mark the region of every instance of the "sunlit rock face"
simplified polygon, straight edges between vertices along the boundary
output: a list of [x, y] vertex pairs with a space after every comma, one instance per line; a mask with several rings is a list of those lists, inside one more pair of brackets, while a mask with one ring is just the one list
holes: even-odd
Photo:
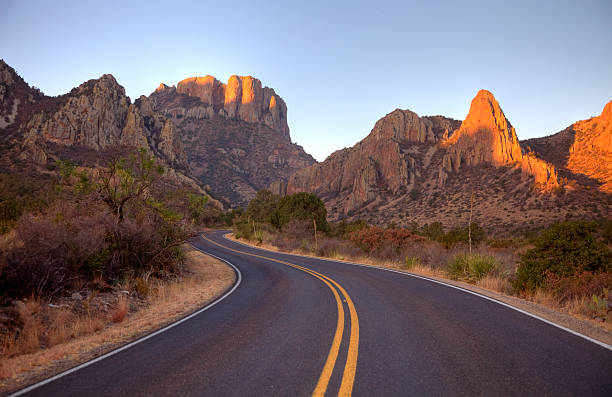
[[540, 157], [545, 159], [555, 165], [565, 177], [578, 178], [584, 183], [612, 194], [612, 100], [605, 105], [600, 115], [586, 120], [576, 122], [567, 128], [553, 135], [540, 138], [535, 138], [524, 141], [524, 146], [532, 150]]
[[[197, 112], [192, 112], [188, 117], [209, 118], [216, 116], [233, 119], [237, 119], [251, 123], [262, 123], [284, 135], [289, 136], [289, 128], [287, 122], [287, 108], [285, 102], [275, 92], [272, 88], [263, 87], [260, 80], [250, 76], [233, 76], [229, 78], [227, 85], [222, 83], [212, 76], [192, 77], [180, 81], [175, 88], [177, 93], [199, 98], [203, 104]], [[155, 92], [174, 89], [162, 83]]]
[[557, 177], [553, 166], [532, 156], [524, 156], [514, 128], [505, 116], [501, 108], [491, 92], [484, 90], [480, 90], [472, 101], [469, 112], [458, 131], [442, 145], [449, 151], [444, 159], [445, 171], [452, 171], [456, 172], [463, 166], [474, 166], [484, 162], [497, 166], [515, 165], [521, 169], [524, 173], [535, 177], [535, 182], [544, 186], [553, 187], [557, 185]]
[[262, 86], [261, 81], [251, 76], [237, 76], [233, 75], [225, 85], [211, 76], [189, 78], [180, 81], [175, 88], [162, 84], [149, 97], [155, 111], [171, 119], [178, 130], [185, 148], [191, 172], [219, 199], [231, 206], [246, 205], [258, 190], [268, 187], [274, 180], [284, 180], [296, 171], [316, 162], [299, 146], [291, 142], [287, 120], [287, 107], [281, 97], [271, 88]]

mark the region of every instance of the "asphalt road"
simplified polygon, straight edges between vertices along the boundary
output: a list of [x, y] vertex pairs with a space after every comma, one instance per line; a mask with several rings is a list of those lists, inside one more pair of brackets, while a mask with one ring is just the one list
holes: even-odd
[[213, 232], [193, 242], [195, 246], [235, 265], [241, 273], [242, 281], [235, 290], [217, 305], [170, 329], [120, 352], [30, 391], [27, 395], [54, 396], [137, 396], [141, 395], [292, 396], [352, 394], [356, 396], [498, 395], [612, 396], [612, 351], [558, 328], [496, 303], [462, 291], [422, 279], [372, 268], [262, 251], [224, 239], [221, 232]]

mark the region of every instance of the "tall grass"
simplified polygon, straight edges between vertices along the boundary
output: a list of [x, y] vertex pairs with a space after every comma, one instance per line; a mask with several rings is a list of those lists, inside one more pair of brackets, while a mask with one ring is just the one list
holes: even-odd
[[455, 278], [464, 278], [474, 282], [479, 280], [486, 276], [497, 272], [501, 267], [500, 261], [491, 255], [485, 254], [477, 253], [475, 254], [459, 254], [454, 256], [448, 265], [448, 274]]

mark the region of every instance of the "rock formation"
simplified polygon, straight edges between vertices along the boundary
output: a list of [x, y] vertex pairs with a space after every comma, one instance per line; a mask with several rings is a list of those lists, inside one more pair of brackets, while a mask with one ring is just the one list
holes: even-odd
[[287, 106], [281, 97], [277, 95], [273, 89], [268, 87], [262, 87], [261, 81], [250, 76], [230, 76], [227, 85], [222, 83], [212, 76], [208, 75], [203, 77], [192, 77], [180, 81], [175, 88], [160, 84], [155, 93], [167, 91], [199, 98], [201, 102], [199, 107], [191, 112], [190, 116], [201, 118], [212, 118], [216, 116], [224, 118], [241, 120], [250, 123], [265, 124], [273, 130], [277, 131], [289, 138], [289, 128], [287, 122]]
[[[522, 148], [515, 131], [492, 94], [482, 89], [476, 96], [464, 121], [460, 122], [440, 116], [422, 117], [408, 110], [395, 110], [378, 121], [368, 136], [352, 147], [335, 152], [322, 162], [298, 171], [285, 182], [273, 183], [271, 188], [275, 193], [288, 194], [303, 191], [315, 192], [323, 199], [332, 219], [361, 218], [377, 224], [393, 223], [403, 225], [413, 222], [420, 224], [438, 221], [448, 226], [466, 225], [473, 196], [474, 220], [487, 225], [495, 224], [503, 230], [526, 226], [527, 221], [534, 225], [543, 224], [580, 214], [592, 216], [611, 210], [609, 199], [599, 193], [560, 188], [555, 167], [532, 152]], [[561, 202], [572, 203], [560, 207]]]
[[612, 193], [612, 100], [605, 105], [601, 115], [585, 120], [576, 122], [567, 128], [551, 136], [530, 139], [522, 142], [527, 149], [533, 150], [536, 155], [555, 165], [559, 171], [564, 177], [572, 179], [578, 178], [581, 182], [590, 186], [599, 188], [604, 191]]
[[524, 156], [514, 128], [505, 116], [501, 108], [491, 92], [484, 90], [480, 90], [472, 101], [469, 112], [458, 131], [450, 138], [444, 142], [442, 146], [448, 149], [443, 161], [445, 172], [458, 172], [462, 165], [475, 166], [481, 163], [487, 163], [497, 166], [515, 166], [520, 168], [524, 174], [534, 177], [536, 183], [551, 188], [557, 186], [556, 172], [551, 165], [533, 156]]
[[3, 146], [6, 150], [3, 157], [4, 166], [8, 166], [16, 160], [31, 161], [42, 166], [52, 160], [63, 159], [82, 160], [90, 151], [102, 153], [116, 151], [132, 152], [139, 148], [147, 148], [170, 166], [183, 171], [188, 171], [185, 152], [173, 122], [160, 114], [154, 112], [150, 101], [144, 96], [132, 104], [123, 87], [119, 85], [112, 75], [107, 74], [97, 79], [89, 80], [64, 95], [53, 97], [44, 96], [39, 90], [28, 86], [5, 61], [0, 61], [1, 124], [0, 130]]
[[351, 148], [338, 151], [329, 156], [325, 161], [299, 171], [290, 177], [285, 187], [282, 183], [274, 184], [273, 189], [278, 192], [294, 193], [300, 191], [312, 191], [324, 198], [343, 197], [339, 209], [345, 214], [354, 211], [375, 200], [383, 190], [393, 194], [411, 190], [417, 180], [421, 175], [423, 167], [428, 167], [428, 159], [433, 153], [427, 154], [431, 146], [453, 133], [460, 126], [458, 121], [440, 116], [420, 118], [414, 111], [396, 109], [376, 123], [371, 133], [363, 140]]
[[285, 103], [271, 88], [263, 87], [258, 79], [248, 76], [231, 76], [226, 86], [211, 76], [186, 78], [173, 87], [162, 84], [149, 97], [155, 111], [171, 119], [178, 129], [186, 150], [188, 162], [193, 175], [206, 185], [215, 196], [230, 205], [245, 205], [257, 192], [276, 180], [284, 180], [292, 173], [316, 162], [301, 147], [291, 142], [287, 120], [287, 111]]

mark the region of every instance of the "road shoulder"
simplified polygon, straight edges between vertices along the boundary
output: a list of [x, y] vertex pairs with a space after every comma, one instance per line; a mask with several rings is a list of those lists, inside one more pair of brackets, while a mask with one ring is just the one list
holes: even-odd
[[201, 252], [190, 246], [184, 245], [187, 262], [188, 275], [180, 281], [166, 287], [164, 293], [151, 299], [148, 305], [133, 313], [128, 314], [122, 322], [109, 324], [99, 332], [85, 336], [29, 354], [20, 355], [3, 361], [0, 366], [0, 374], [5, 375], [0, 380], [0, 395], [4, 395], [62, 372], [123, 346], [174, 322], [194, 312], [223, 295], [237, 281], [234, 269], [225, 263]]

